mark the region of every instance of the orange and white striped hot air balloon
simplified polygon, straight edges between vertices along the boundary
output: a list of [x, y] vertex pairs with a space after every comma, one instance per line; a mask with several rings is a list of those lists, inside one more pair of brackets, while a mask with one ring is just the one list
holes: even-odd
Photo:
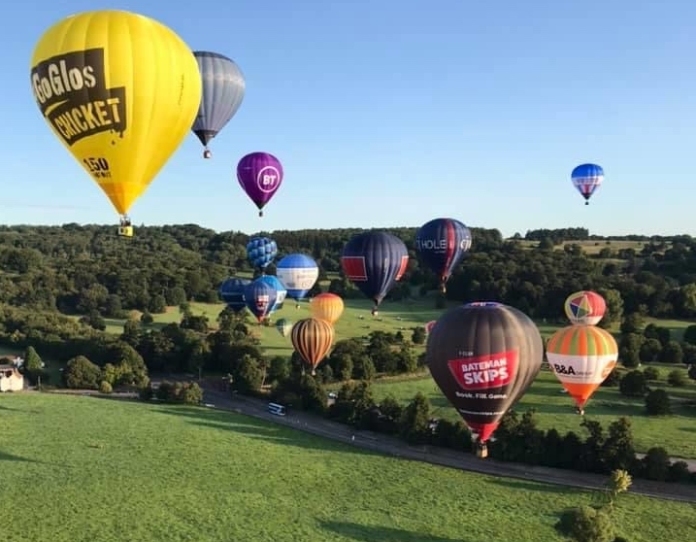
[[548, 340], [546, 351], [549, 366], [564, 388], [576, 403], [579, 413], [584, 415], [584, 406], [595, 391], [608, 376], [616, 365], [618, 358], [618, 346], [613, 336], [605, 330], [589, 324], [577, 324], [560, 329]]

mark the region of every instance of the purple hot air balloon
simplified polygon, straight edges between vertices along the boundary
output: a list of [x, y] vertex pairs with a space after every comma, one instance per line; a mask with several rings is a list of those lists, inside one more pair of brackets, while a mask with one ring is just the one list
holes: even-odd
[[279, 160], [270, 153], [260, 152], [254, 152], [243, 157], [239, 162], [237, 168], [237, 177], [240, 184], [249, 197], [259, 209], [259, 217], [263, 216], [263, 208], [272, 198], [282, 183], [283, 177], [283, 169]]

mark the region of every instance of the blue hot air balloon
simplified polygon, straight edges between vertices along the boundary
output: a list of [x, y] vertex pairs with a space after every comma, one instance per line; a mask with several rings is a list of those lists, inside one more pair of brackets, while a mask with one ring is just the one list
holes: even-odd
[[263, 270], [271, 263], [277, 254], [277, 245], [275, 241], [266, 237], [253, 237], [247, 244], [246, 249], [248, 259], [253, 266]]
[[264, 275], [258, 278], [265, 282], [276, 290], [277, 293], [276, 300], [273, 306], [270, 310], [269, 313], [282, 309], [285, 300], [287, 296], [287, 290], [283, 284], [276, 276], [272, 275]]
[[589, 200], [595, 191], [600, 187], [604, 180], [604, 171], [601, 166], [594, 164], [586, 163], [588, 164], [582, 164], [573, 169], [571, 176], [571, 180], [574, 186], [585, 200], [585, 205], [589, 205]]
[[315, 261], [310, 257], [304, 254], [297, 253], [288, 255], [282, 258], [278, 263], [276, 267], [276, 272], [278, 277], [287, 289], [288, 296], [297, 301], [305, 297], [315, 284], [318, 279], [319, 273], [319, 269]]
[[469, 229], [460, 221], [448, 218], [439, 218], [430, 221], [423, 225], [416, 234], [415, 247], [421, 258], [437, 275], [440, 282], [441, 291], [446, 292], [446, 283], [454, 269], [460, 263], [471, 246], [472, 238]]
[[394, 285], [404, 274], [408, 265], [408, 254], [405, 243], [390, 233], [374, 231], [361, 233], [354, 236], [344, 247], [341, 258], [342, 269], [347, 278], [356, 285], [358, 289], [375, 303], [371, 314], [376, 315], [381, 302]]
[[277, 291], [260, 277], [255, 280], [246, 286], [244, 293], [245, 300], [247, 308], [251, 311], [260, 323], [270, 314], [276, 302], [277, 296]]
[[230, 59], [218, 53], [203, 51], [195, 51], [194, 55], [198, 63], [202, 81], [202, 95], [198, 113], [193, 126], [192, 130], [204, 146], [204, 158], [211, 158], [211, 153], [208, 149], [208, 143], [218, 134], [237, 112], [243, 100], [245, 93], [245, 81], [242, 73], [236, 63]]
[[242, 279], [234, 277], [230, 277], [223, 282], [219, 290], [219, 295], [223, 302], [227, 304], [227, 307], [236, 313], [240, 312], [246, 308], [244, 293], [246, 287], [251, 281], [247, 279]]

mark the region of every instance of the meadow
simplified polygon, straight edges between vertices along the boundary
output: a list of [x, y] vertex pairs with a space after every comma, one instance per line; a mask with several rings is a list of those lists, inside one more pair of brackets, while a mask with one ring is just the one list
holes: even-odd
[[[567, 507], [593, 502], [597, 497], [589, 492], [474, 474], [378, 455], [229, 412], [73, 396], [27, 393], [0, 396], [3, 432], [0, 441], [0, 503], [21, 503], [21, 520], [6, 521], [2, 527], [3, 541], [16, 542], [47, 540], [54, 542], [184, 542], [247, 542], [320, 541], [477, 542], [481, 540], [527, 542], [563, 540], [552, 529], [558, 512]], [[622, 498], [614, 514], [619, 532], [633, 542], [673, 539], [696, 540], [696, 525], [692, 521], [696, 506], [629, 495]]]
[[[675, 457], [696, 458], [696, 412], [677, 400], [674, 404], [675, 415], [668, 417], [649, 417], [644, 415], [644, 401], [626, 398], [620, 395], [617, 388], [599, 388], [586, 409], [586, 415], [607, 425], [621, 416], [629, 416], [632, 421], [638, 451], [643, 452], [654, 446], [663, 446]], [[376, 319], [370, 315], [371, 303], [367, 300], [345, 300], [345, 311], [335, 327], [337, 339], [366, 336], [373, 331], [401, 332], [409, 339], [413, 326], [421, 326], [443, 313], [435, 308], [433, 297], [402, 302], [384, 302]], [[543, 370], [535, 383], [522, 400], [517, 410], [535, 407], [540, 426], [546, 429], [554, 427], [563, 433], [572, 430], [582, 434], [581, 419], [575, 412], [570, 399], [562, 393], [560, 385], [552, 373]], [[435, 407], [437, 416], [458, 419], [458, 415], [441, 394], [427, 373], [417, 376], [378, 379], [374, 385], [376, 397], [381, 398], [390, 395], [406, 403], [418, 392], [425, 394]], [[290, 337], [283, 337], [272, 324], [268, 327], [256, 325], [249, 317], [250, 324], [260, 339], [262, 347], [269, 356], [279, 355], [288, 356], [293, 352]], [[282, 309], [273, 314], [272, 321], [284, 318], [294, 321], [311, 316], [308, 301], [303, 301], [298, 310], [292, 300], [288, 300]], [[206, 315], [214, 328], [217, 316], [225, 305], [192, 303], [190, 308], [194, 314]], [[680, 340], [685, 328], [693, 323], [686, 321], [647, 319], [647, 321], [671, 329], [674, 338]], [[181, 314], [177, 307], [169, 307], [166, 313], [154, 315], [153, 328], [181, 320]], [[696, 382], [690, 381], [685, 388], [668, 388], [671, 396], [696, 400]], [[661, 380], [651, 384], [666, 386], [666, 376], [670, 370], [677, 369], [686, 372], [685, 366], [655, 365], [661, 373]], [[559, 328], [559, 324], [537, 322], [541, 335], [548, 337]], [[107, 320], [108, 332], [121, 333], [124, 320]]]

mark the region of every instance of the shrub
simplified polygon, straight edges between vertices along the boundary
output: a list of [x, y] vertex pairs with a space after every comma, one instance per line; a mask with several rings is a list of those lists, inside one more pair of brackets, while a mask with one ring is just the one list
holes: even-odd
[[105, 394], [109, 394], [113, 392], [112, 385], [107, 381], [102, 381], [99, 386], [99, 389], [100, 393]]
[[644, 375], [646, 380], [655, 381], [659, 380], [660, 376], [660, 372], [657, 368], [653, 367], [646, 367], [643, 372]]
[[578, 542], [613, 542], [614, 538], [614, 527], [608, 514], [600, 510], [587, 506], [580, 507], [566, 510], [561, 514], [560, 518], [555, 527], [560, 533]]
[[670, 386], [677, 387], [682, 387], [686, 385], [687, 380], [686, 376], [683, 371], [678, 369], [674, 369], [676, 370], [671, 371], [668, 375], [667, 381]]
[[647, 414], [650, 415], [657, 416], [668, 415], [672, 413], [669, 396], [665, 390], [659, 388], [650, 391], [645, 398], [645, 406]]

